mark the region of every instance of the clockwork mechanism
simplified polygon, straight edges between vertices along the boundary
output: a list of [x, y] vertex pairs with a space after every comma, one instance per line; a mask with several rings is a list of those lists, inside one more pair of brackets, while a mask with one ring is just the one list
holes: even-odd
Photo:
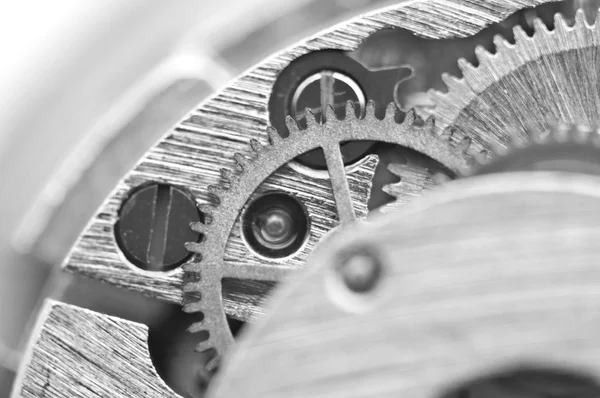
[[[151, 325], [150, 339], [144, 325], [57, 301], [48, 301], [34, 330], [13, 391], [13, 397], [252, 396], [322, 396], [509, 397], [563, 397], [555, 391], [597, 393], [589, 375], [597, 371], [596, 344], [581, 328], [595, 328], [593, 291], [599, 274], [593, 269], [596, 212], [590, 209], [600, 190], [598, 120], [600, 96], [597, 68], [600, 40], [596, 16], [600, 4], [593, 0], [566, 1], [414, 0], [376, 9], [331, 26], [261, 61], [195, 107], [142, 156], [108, 196], [81, 233], [62, 264], [62, 270], [147, 297], [150, 302], [175, 308], [177, 321]], [[192, 341], [196, 351], [180, 349], [183, 340]], [[157, 329], [164, 338], [153, 346]], [[580, 329], [569, 335], [569, 321]], [[540, 388], [558, 379], [556, 388]]]

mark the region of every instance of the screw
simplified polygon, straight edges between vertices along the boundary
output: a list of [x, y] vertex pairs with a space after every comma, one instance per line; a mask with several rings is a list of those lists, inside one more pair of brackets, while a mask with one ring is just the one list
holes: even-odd
[[132, 192], [123, 204], [119, 212], [119, 220], [115, 227], [116, 240], [121, 250], [128, 260], [140, 268], [151, 271], [169, 271], [184, 263], [191, 255], [184, 246], [186, 242], [199, 242], [200, 235], [189, 227], [190, 223], [203, 221], [204, 217], [199, 211], [193, 198], [179, 188], [164, 184], [153, 183], [142, 187]]
[[382, 265], [378, 257], [368, 251], [357, 251], [353, 253], [340, 263], [338, 271], [340, 272], [343, 281], [350, 291], [357, 293], [367, 293], [373, 290], [380, 280], [382, 272]]

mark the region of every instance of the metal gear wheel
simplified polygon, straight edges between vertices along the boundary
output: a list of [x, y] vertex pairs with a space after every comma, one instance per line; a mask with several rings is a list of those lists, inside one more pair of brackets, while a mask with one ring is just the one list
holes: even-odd
[[569, 123], [597, 124], [600, 111], [600, 92], [596, 89], [600, 84], [600, 75], [589, 68], [596, 64], [600, 45], [600, 30], [598, 23], [588, 24], [583, 9], [578, 9], [573, 24], [569, 25], [561, 14], [555, 14], [554, 29], [550, 31], [540, 18], [533, 20], [534, 32], [530, 38], [520, 26], [514, 27], [515, 43], [511, 43], [499, 36], [494, 37], [496, 52], [492, 54], [480, 46], [475, 51], [480, 64], [475, 67], [462, 58], [458, 63], [464, 75], [460, 79], [446, 75], [442, 76], [448, 87], [448, 93], [430, 92], [431, 97], [436, 106], [437, 127], [438, 131], [453, 125], [460, 133], [457, 137], [467, 136], [473, 140], [473, 147], [478, 150], [492, 150], [509, 144], [511, 134], [516, 131], [518, 139], [525, 140], [532, 125], [535, 130], [546, 131], [557, 119]]
[[530, 138], [526, 141], [514, 140], [507, 148], [499, 148], [485, 161], [480, 160], [475, 162], [471, 170], [472, 174], [479, 175], [498, 173], [526, 171], [560, 171], [600, 175], [600, 130], [583, 125], [563, 124], [553, 126], [550, 130], [542, 131], [533, 131], [529, 134]]
[[468, 139], [459, 146], [449, 145], [448, 136], [437, 136], [433, 134], [434, 122], [433, 117], [424, 122], [416, 117], [414, 112], [409, 112], [402, 123], [397, 123], [396, 105], [390, 104], [383, 120], [376, 119], [374, 103], [367, 105], [365, 118], [356, 118], [352, 103], [347, 105], [345, 120], [338, 120], [330, 107], [324, 124], [318, 124], [312, 115], [308, 115], [308, 128], [302, 132], [292, 118], [288, 119], [289, 137], [283, 138], [273, 129], [269, 130], [270, 145], [264, 146], [257, 141], [249, 142], [256, 157], [249, 159], [239, 154], [234, 155], [242, 171], [238, 176], [230, 170], [223, 170], [222, 175], [229, 183], [229, 188], [213, 186], [208, 189], [218, 200], [218, 205], [202, 209], [208, 218], [207, 222], [193, 224], [193, 229], [205, 235], [202, 243], [188, 243], [187, 249], [201, 255], [201, 261], [184, 266], [185, 275], [183, 289], [188, 298], [183, 310], [189, 313], [202, 313], [203, 319], [191, 325], [189, 331], [204, 333], [207, 339], [198, 345], [197, 351], [213, 351], [212, 359], [206, 364], [210, 370], [217, 365], [219, 357], [233, 341], [224, 310], [223, 281], [232, 279], [242, 283], [244, 293], [260, 298], [268, 291], [265, 287], [284, 278], [290, 271], [302, 265], [314, 244], [328, 231], [319, 231], [304, 242], [302, 248], [282, 259], [270, 259], [257, 255], [258, 261], [247, 261], [247, 256], [237, 254], [238, 261], [229, 261], [227, 251], [233, 237], [239, 238], [240, 215], [247, 211], [249, 199], [271, 174], [303, 153], [319, 148], [323, 150], [327, 163], [330, 182], [338, 218], [330, 225], [352, 223], [356, 218], [355, 207], [339, 145], [349, 141], [376, 141], [401, 146], [421, 153], [440, 163], [456, 176], [464, 175], [470, 164], [469, 158], [465, 155], [469, 145]]

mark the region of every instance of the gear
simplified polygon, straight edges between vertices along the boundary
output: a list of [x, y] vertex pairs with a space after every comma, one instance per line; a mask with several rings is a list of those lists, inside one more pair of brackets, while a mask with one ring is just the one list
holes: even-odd
[[[398, 145], [421, 153], [436, 161], [458, 176], [465, 174], [471, 162], [465, 154], [469, 143], [467, 139], [461, 146], [448, 145], [448, 137], [438, 137], [433, 134], [434, 118], [424, 122], [416, 117], [414, 112], [409, 112], [402, 123], [397, 122], [396, 105], [389, 105], [384, 120], [378, 120], [374, 114], [375, 107], [373, 103], [368, 104], [365, 119], [356, 118], [354, 108], [350, 102], [346, 110], [347, 119], [342, 121], [336, 119], [333, 109], [329, 108], [325, 124], [317, 124], [312, 114], [308, 116], [308, 128], [301, 132], [292, 118], [288, 119], [289, 136], [282, 139], [274, 129], [269, 129], [270, 145], [264, 146], [255, 140], [250, 143], [256, 156], [253, 160], [236, 153], [235, 158], [242, 170], [239, 176], [228, 170], [222, 170], [223, 177], [229, 181], [229, 189], [213, 186], [208, 189], [218, 198], [218, 205], [202, 209], [207, 217], [207, 223], [195, 223], [192, 228], [205, 236], [201, 243], [187, 243], [187, 249], [201, 255], [201, 261], [183, 266], [185, 274], [183, 289], [187, 296], [186, 313], [203, 313], [203, 319], [189, 326], [190, 332], [203, 332], [208, 338], [197, 346], [198, 351], [214, 351], [212, 359], [206, 364], [210, 368], [216, 367], [219, 357], [234, 340], [224, 313], [223, 281], [232, 279], [243, 282], [245, 286], [255, 290], [251, 293], [262, 298], [266, 292], [265, 284], [279, 281], [295, 268], [302, 265], [315, 241], [311, 239], [301, 249], [284, 257], [285, 261], [257, 256], [262, 261], [239, 262], [248, 258], [236, 252], [237, 261], [230, 261], [227, 252], [231, 237], [244, 227], [239, 217], [249, 211], [248, 200], [273, 172], [286, 165], [299, 155], [321, 147], [325, 156], [339, 224], [348, 224], [356, 219], [355, 208], [339, 146], [343, 142], [368, 140]], [[273, 231], [279, 231], [284, 218], [276, 216]], [[317, 237], [324, 236], [327, 231], [320, 231]], [[234, 228], [239, 223], [242, 228]]]
[[452, 179], [446, 174], [441, 172], [424, 169], [411, 163], [405, 164], [390, 164], [387, 169], [401, 180], [397, 183], [385, 185], [382, 189], [389, 195], [395, 198], [395, 201], [385, 206], [380, 210], [383, 212], [395, 211], [401, 206], [416, 198], [421, 196], [427, 191], [433, 189], [443, 183]]
[[533, 20], [534, 32], [530, 38], [520, 26], [514, 27], [515, 43], [511, 44], [499, 36], [494, 37], [496, 51], [493, 55], [480, 46], [475, 51], [480, 64], [475, 67], [463, 59], [458, 61], [464, 76], [460, 79], [448, 75], [442, 76], [448, 87], [448, 93], [430, 92], [431, 97], [436, 106], [437, 128], [439, 132], [452, 125], [462, 134], [456, 134], [457, 138], [468, 137], [473, 140], [473, 148], [479, 150], [489, 150], [509, 144], [511, 132], [516, 131], [518, 140], [527, 140], [527, 131], [533, 126], [535, 130], [546, 131], [557, 119], [570, 123], [597, 124], [600, 111], [600, 74], [595, 73], [591, 65], [597, 65], [597, 55], [600, 48], [600, 30], [597, 23], [589, 26], [584, 11], [578, 9], [571, 27], [560, 13], [555, 15], [554, 29], [550, 31], [540, 18]]
[[527, 171], [561, 171], [600, 175], [600, 130], [581, 125], [563, 125], [554, 125], [549, 131], [531, 131], [529, 140], [525, 142], [520, 141], [514, 142], [506, 148], [500, 148], [495, 151], [493, 156], [482, 162], [475, 162], [471, 173], [478, 175], [497, 173]]

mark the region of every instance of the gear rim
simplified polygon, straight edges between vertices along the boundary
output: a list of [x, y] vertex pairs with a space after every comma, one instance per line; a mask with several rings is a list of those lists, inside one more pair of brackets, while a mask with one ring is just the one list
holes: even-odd
[[[538, 130], [547, 130], [555, 119], [571, 123], [595, 124], [599, 112], [595, 100], [599, 94], [584, 87], [596, 87], [598, 83], [592, 74], [583, 73], [584, 63], [600, 46], [600, 28], [597, 21], [592, 24], [588, 23], [585, 13], [581, 8], [576, 11], [573, 24], [569, 24], [563, 15], [557, 12], [554, 17], [554, 29], [550, 30], [539, 17], [533, 21], [534, 33], [529, 37], [519, 25], [514, 28], [515, 44], [498, 35], [494, 37], [495, 53], [490, 53], [481, 46], [474, 50], [480, 65], [474, 66], [464, 59], [457, 61], [464, 77], [459, 78], [444, 74], [443, 79], [448, 89], [447, 93], [431, 90], [429, 94], [436, 106], [435, 114], [438, 122], [436, 129], [440, 131], [451, 126], [459, 132], [456, 137], [470, 137], [473, 141], [473, 147], [480, 151], [493, 151], [498, 147], [507, 146], [510, 141], [509, 131], [518, 131], [521, 140], [526, 140], [532, 125]], [[566, 72], [568, 66], [577, 69]]]
[[[339, 191], [347, 190], [347, 180], [339, 148], [340, 143], [348, 141], [378, 141], [401, 146], [420, 152], [436, 161], [458, 176], [466, 174], [471, 162], [465, 154], [470, 142], [466, 139], [461, 146], [448, 145], [450, 136], [437, 136], [433, 134], [434, 119], [430, 118], [420, 126], [414, 124], [417, 120], [414, 112], [409, 112], [403, 123], [396, 122], [397, 107], [393, 104], [389, 105], [382, 121], [375, 117], [375, 105], [371, 102], [367, 105], [365, 118], [356, 118], [353, 104], [347, 104], [346, 119], [338, 121], [332, 108], [328, 108], [327, 123], [317, 124], [313, 114], [307, 117], [308, 129], [301, 131], [294, 120], [288, 117], [289, 137], [283, 138], [273, 129], [269, 129], [270, 145], [264, 146], [254, 139], [249, 143], [256, 156], [253, 160], [239, 154], [233, 155], [243, 172], [237, 175], [226, 169], [221, 170], [222, 175], [230, 184], [229, 190], [216, 186], [209, 186], [209, 192], [219, 198], [219, 206], [205, 206], [201, 208], [207, 219], [207, 224], [195, 223], [192, 228], [205, 236], [200, 243], [189, 243], [185, 246], [191, 251], [200, 255], [200, 261], [184, 265], [184, 282], [182, 288], [188, 299], [183, 311], [190, 313], [203, 313], [203, 319], [194, 323], [187, 329], [191, 332], [203, 332], [208, 334], [208, 338], [197, 345], [196, 350], [201, 352], [214, 351], [212, 358], [205, 364], [210, 371], [216, 368], [219, 358], [233, 341], [223, 308], [221, 280], [225, 278], [277, 281], [286, 276], [290, 269], [286, 267], [254, 267], [250, 269], [234, 269], [225, 263], [224, 254], [230, 232], [239, 216], [239, 212], [230, 209], [241, 210], [250, 196], [269, 175], [301, 154], [316, 148], [323, 148], [327, 158], [328, 152], [337, 151], [339, 158], [335, 159], [333, 169], [328, 166], [338, 213], [348, 211], [346, 203], [339, 205]], [[340, 223], [354, 221], [349, 217], [340, 215]], [[225, 203], [228, 211], [218, 212]], [[295, 145], [289, 145], [291, 138]]]

